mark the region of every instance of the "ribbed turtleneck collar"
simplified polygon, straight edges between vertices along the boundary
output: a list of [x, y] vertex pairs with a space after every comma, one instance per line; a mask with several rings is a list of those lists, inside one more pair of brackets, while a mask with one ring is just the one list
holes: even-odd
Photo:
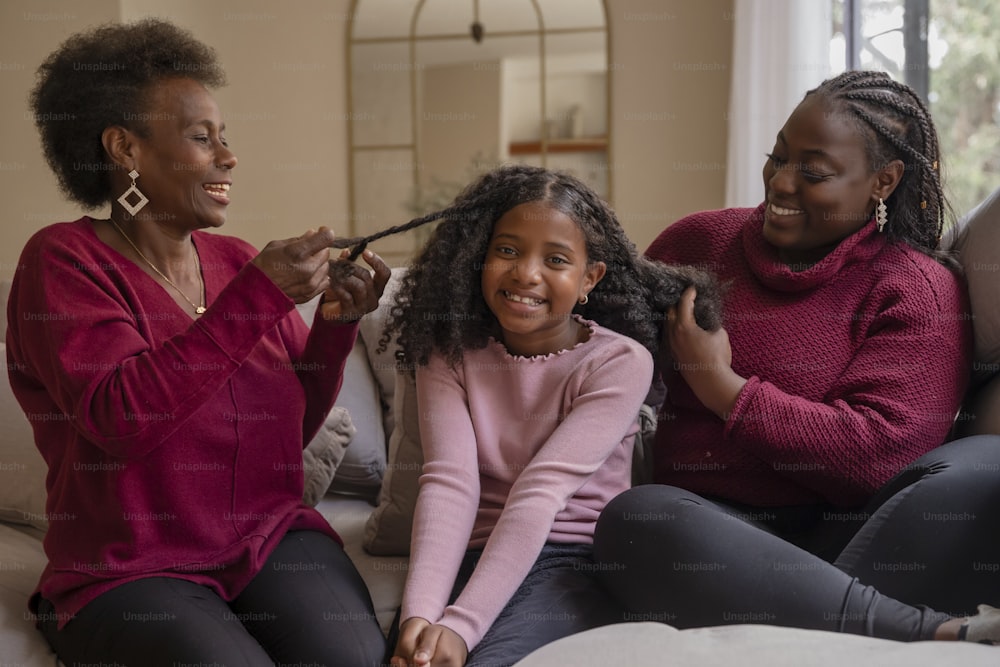
[[763, 216], [765, 204], [760, 204], [748, 218], [742, 233], [744, 252], [751, 271], [766, 287], [783, 292], [793, 292], [809, 290], [829, 281], [849, 263], [869, 261], [885, 246], [886, 237], [878, 233], [874, 218], [859, 230], [846, 238], [824, 258], [806, 270], [794, 271], [779, 260], [777, 249], [763, 237]]

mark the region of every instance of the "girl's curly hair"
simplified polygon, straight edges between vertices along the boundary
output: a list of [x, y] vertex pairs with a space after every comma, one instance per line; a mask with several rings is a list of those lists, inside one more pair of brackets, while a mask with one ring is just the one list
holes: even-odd
[[71, 36], [41, 64], [36, 74], [37, 81], [30, 97], [30, 105], [41, 139], [46, 160], [57, 176], [61, 188], [69, 198], [89, 209], [96, 208], [112, 200], [110, 174], [116, 167], [106, 156], [101, 137], [106, 127], [121, 126], [148, 137], [146, 95], [161, 79], [175, 77], [190, 78], [209, 88], [225, 85], [225, 77], [213, 49], [195, 39], [191, 33], [163, 20], [146, 19], [131, 24], [111, 23]]
[[[608, 267], [604, 277], [590, 293], [588, 303], [574, 308], [583, 317], [632, 338], [656, 355], [665, 312], [689, 285], [697, 286], [696, 318], [705, 329], [717, 329], [721, 324], [719, 292], [713, 277], [691, 267], [670, 266], [640, 257], [612, 211], [588, 186], [569, 174], [523, 165], [509, 165], [485, 175], [465, 189], [449, 208], [384, 232], [380, 236], [441, 219], [421, 254], [412, 262], [397, 293], [379, 346], [382, 350], [397, 333], [401, 362], [409, 368], [427, 364], [433, 352], [456, 364], [465, 349], [480, 349], [499, 334], [498, 324], [482, 296], [481, 273], [495, 222], [507, 211], [527, 202], [543, 202], [574, 220], [585, 234], [588, 262], [603, 262]], [[362, 243], [372, 239], [352, 239]]]

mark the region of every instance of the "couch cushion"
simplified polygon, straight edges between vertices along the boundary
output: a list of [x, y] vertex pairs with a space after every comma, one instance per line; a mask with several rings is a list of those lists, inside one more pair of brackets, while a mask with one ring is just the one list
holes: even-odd
[[45, 530], [47, 526], [45, 510], [47, 465], [35, 445], [31, 426], [12, 392], [7, 374], [6, 343], [0, 343], [0, 351], [4, 366], [3, 379], [0, 383], [0, 520], [30, 525]]
[[608, 665], [696, 665], [700, 667], [802, 667], [840, 667], [847, 665], [890, 667], [914, 667], [952, 665], [967, 667], [982, 667], [999, 664], [998, 648], [963, 642], [923, 642], [905, 643], [846, 634], [760, 625], [733, 625], [680, 631], [668, 625], [651, 622], [633, 622], [607, 626], [564, 638], [538, 649], [516, 663], [514, 667], [550, 667], [554, 665], [572, 665], [576, 667], [604, 667]]
[[41, 532], [34, 529], [0, 524], [0, 665], [37, 666], [51, 666], [59, 664], [42, 635], [34, 626], [34, 620], [28, 609], [28, 600], [36, 586], [46, 562], [42, 547]]
[[384, 632], [388, 632], [397, 610], [401, 603], [403, 589], [408, 569], [406, 558], [383, 558], [370, 555], [362, 548], [362, 537], [366, 522], [373, 509], [370, 503], [360, 498], [329, 494], [321, 500], [316, 509], [323, 515], [343, 539], [345, 551], [364, 580], [370, 593], [378, 620]]
[[[379, 387], [371, 370], [364, 340], [359, 336], [347, 360], [345, 368], [345, 379], [334, 406], [346, 409], [356, 431], [336, 469], [329, 492], [359, 495], [373, 501], [379, 492], [385, 467], [387, 446], [383, 418], [383, 411]], [[311, 326], [319, 298], [299, 305], [298, 310], [307, 323]]]
[[979, 385], [1000, 371], [1000, 279], [1000, 188], [965, 216], [949, 233], [945, 245], [955, 251], [964, 269], [973, 313], [973, 327], [975, 340], [973, 362], [973, 383]]

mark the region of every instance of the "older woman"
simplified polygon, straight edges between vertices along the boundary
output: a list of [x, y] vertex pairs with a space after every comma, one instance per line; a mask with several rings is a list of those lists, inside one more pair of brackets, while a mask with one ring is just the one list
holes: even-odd
[[724, 309], [725, 329], [706, 333], [693, 324], [691, 293], [668, 313], [664, 336], [674, 359], [663, 369], [668, 392], [657, 434], [655, 483], [627, 491], [607, 505], [595, 535], [595, 556], [611, 565], [600, 570], [636, 618], [662, 619], [680, 627], [752, 622], [849, 632], [902, 640], [953, 639], [1000, 642], [1000, 613], [987, 608], [975, 615], [978, 602], [1000, 603], [993, 564], [999, 561], [1000, 437], [983, 436], [941, 445], [963, 397], [971, 364], [971, 325], [962, 279], [938, 248], [946, 211], [940, 180], [937, 135], [925, 106], [910, 88], [876, 72], [847, 72], [811, 91], [786, 120], [763, 167], [765, 201], [756, 208], [701, 212], [668, 227], [647, 251], [655, 259], [711, 267], [728, 286]]
[[[88, 209], [111, 203], [109, 218], [86, 217], [42, 229], [27, 243], [9, 300], [8, 352], [11, 386], [34, 427], [36, 442], [49, 466], [46, 549], [49, 562], [31, 602], [45, 637], [66, 664], [378, 664], [386, 647], [366, 588], [323, 516], [302, 504], [302, 449], [322, 423], [336, 396], [361, 315], [374, 309], [390, 272], [376, 255], [364, 253], [374, 272], [341, 260], [329, 271], [330, 230], [323, 229], [269, 244], [260, 253], [235, 238], [199, 231], [224, 225], [237, 160], [226, 140], [223, 118], [208, 88], [224, 83], [213, 51], [170, 23], [149, 20], [129, 25], [112, 24], [70, 38], [42, 64], [31, 102], [46, 156], [67, 196]], [[310, 332], [293, 307], [322, 293], [323, 301]]]

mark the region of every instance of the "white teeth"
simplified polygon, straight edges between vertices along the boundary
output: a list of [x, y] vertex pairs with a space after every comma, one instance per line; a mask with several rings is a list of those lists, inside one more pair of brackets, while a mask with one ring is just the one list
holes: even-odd
[[526, 297], [522, 297], [512, 293], [504, 291], [504, 294], [507, 299], [517, 302], [532, 305], [539, 305], [543, 303], [542, 300]]
[[223, 183], [216, 184], [206, 184], [202, 186], [205, 190], [221, 192], [222, 193], [227, 193], [230, 189], [230, 185]]
[[769, 210], [773, 213], [777, 215], [797, 215], [802, 213], [802, 211], [797, 209], [789, 209], [777, 206], [773, 204], [769, 204]]

